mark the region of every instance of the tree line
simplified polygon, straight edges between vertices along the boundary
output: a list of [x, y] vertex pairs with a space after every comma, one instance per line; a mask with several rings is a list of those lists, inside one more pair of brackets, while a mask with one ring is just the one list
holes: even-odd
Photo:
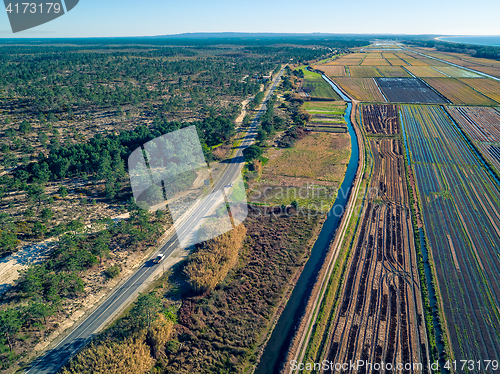
[[464, 53], [469, 55], [473, 57], [481, 58], [492, 59], [500, 61], [500, 47], [490, 46], [474, 45], [470, 44], [449, 42], [444, 42], [436, 40], [412, 40], [404, 42], [409, 45], [413, 45], [421, 47], [435, 48], [439, 51], [447, 52]]

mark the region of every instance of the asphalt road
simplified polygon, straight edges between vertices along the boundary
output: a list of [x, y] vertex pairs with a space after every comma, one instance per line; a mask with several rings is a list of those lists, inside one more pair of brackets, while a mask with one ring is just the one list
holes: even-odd
[[[151, 279], [158, 268], [149, 260], [144, 264], [123, 284], [119, 287], [91, 314], [54, 347], [33, 363], [26, 373], [35, 374], [57, 373], [60, 369], [75, 353], [79, 351], [92, 336], [100, 331], [113, 317], [136, 297], [140, 288]], [[221, 190], [227, 185], [233, 182], [238, 175], [244, 163], [242, 150], [252, 144], [255, 138], [257, 126], [261, 115], [265, 110], [265, 104], [271, 96], [279, 82], [284, 69], [284, 67], [279, 73], [267, 94], [250, 128], [235, 155], [221, 178], [215, 185], [214, 190]], [[164, 254], [167, 259], [179, 246], [176, 235], [172, 235], [159, 251], [155, 253], [155, 256], [160, 253]], [[194, 216], [188, 216], [179, 230], [191, 230], [193, 222], [197, 222]], [[211, 207], [208, 201], [204, 206], [196, 208], [192, 214], [198, 216], [208, 211]]]

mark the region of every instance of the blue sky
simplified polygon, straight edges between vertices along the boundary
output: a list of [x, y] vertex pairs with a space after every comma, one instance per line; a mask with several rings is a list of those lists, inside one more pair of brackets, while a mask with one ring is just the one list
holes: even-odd
[[337, 0], [312, 1], [282, 0], [255, 0], [251, 1], [231, 0], [101, 0], [80, 0], [79, 4], [69, 13], [51, 22], [13, 35], [5, 11], [0, 11], [0, 37], [83, 37], [106, 36], [140, 36], [174, 34], [189, 32], [293, 32], [306, 33], [312, 32], [335, 33], [391, 33], [459, 35], [500, 35], [500, 0], [357, 0], [341, 2]]

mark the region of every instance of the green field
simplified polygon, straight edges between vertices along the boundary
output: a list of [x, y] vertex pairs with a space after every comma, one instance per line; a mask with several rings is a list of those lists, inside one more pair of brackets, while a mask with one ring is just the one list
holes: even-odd
[[346, 132], [347, 130], [345, 126], [346, 123], [344, 117], [346, 106], [344, 102], [329, 102], [325, 101], [317, 102], [310, 101], [304, 103], [303, 108], [309, 112], [312, 116], [309, 121], [307, 127], [314, 131], [341, 132]]
[[327, 101], [320, 102], [308, 101], [303, 104], [303, 108], [312, 114], [326, 114], [339, 115], [343, 116], [346, 108], [346, 104], [342, 101], [338, 102], [325, 102]]
[[336, 100], [341, 100], [341, 99], [328, 83], [324, 80], [320, 74], [311, 72], [305, 69], [305, 67], [298, 68], [304, 72], [304, 80], [302, 85], [302, 89], [312, 98], [320, 98]]

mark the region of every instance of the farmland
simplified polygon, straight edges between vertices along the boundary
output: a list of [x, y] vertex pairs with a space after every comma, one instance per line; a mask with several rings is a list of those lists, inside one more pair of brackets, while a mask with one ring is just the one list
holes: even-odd
[[479, 78], [482, 76], [478, 74], [464, 69], [463, 69], [453, 66], [438, 66], [440, 67], [435, 67], [435, 69], [441, 72], [450, 77], [457, 78]]
[[[336, 191], [343, 179], [350, 156], [350, 146], [349, 136], [345, 131], [345, 124], [343, 117], [346, 107], [345, 102], [309, 101], [304, 103], [304, 108], [315, 118], [325, 118], [337, 121], [328, 123], [312, 123], [308, 124], [315, 132], [310, 132], [303, 131], [293, 145], [287, 148], [270, 147], [264, 155], [268, 161], [263, 165], [261, 178], [249, 182], [249, 200], [255, 203], [277, 205], [290, 205], [294, 200], [302, 206], [325, 212], [330, 208], [336, 195]], [[336, 130], [342, 133], [333, 133], [332, 129]]]
[[383, 66], [390, 66], [390, 63], [385, 59], [381, 57], [377, 58], [372, 58], [368, 57], [364, 59], [361, 65], [376, 66], [378, 65]]
[[469, 137], [494, 166], [500, 172], [500, 155], [498, 152], [498, 144], [500, 141], [500, 112], [492, 108], [472, 107], [448, 107], [447, 109], [462, 129], [467, 133]]
[[408, 67], [404, 67], [415, 76], [418, 77], [446, 77], [446, 75], [440, 72], [429, 66], [406, 66]]
[[[441, 108], [428, 106], [400, 106], [401, 123], [410, 156], [410, 162], [416, 178], [426, 232], [427, 244], [432, 255], [433, 264], [439, 287], [438, 300], [445, 317], [445, 325], [452, 358], [482, 360], [500, 356], [500, 341], [497, 336], [500, 330], [500, 318], [499, 303], [500, 289], [498, 248], [500, 248], [500, 216], [499, 211], [500, 193], [498, 184], [468, 144], [456, 126]], [[492, 370], [481, 370], [485, 373], [492, 373]]]
[[419, 286], [418, 274], [408, 196], [404, 173], [403, 147], [398, 139], [376, 139], [369, 141], [375, 163], [368, 200], [364, 210], [357, 240], [354, 242], [344, 284], [334, 316], [330, 324], [321, 357], [308, 357], [309, 360], [319, 362], [324, 358], [336, 362], [346, 362], [364, 359], [368, 362], [405, 363], [426, 362], [429, 349], [427, 345]]
[[399, 125], [398, 114], [396, 105], [362, 105], [363, 125], [367, 133], [372, 134], [394, 135], [399, 133]]
[[[493, 76], [500, 77], [500, 62], [489, 59], [480, 58], [472, 57], [468, 55], [461, 53], [447, 53], [431, 51], [419, 48], [418, 50], [430, 56], [438, 58], [448, 62], [473, 69]], [[435, 66], [439, 66], [440, 62], [436, 61], [432, 64]]]
[[318, 102], [311, 101], [304, 103], [303, 107], [311, 114], [311, 118], [308, 123], [308, 128], [314, 131], [327, 132], [347, 132], [346, 123], [344, 117], [346, 106], [344, 102], [336, 102], [322, 101]]
[[462, 104], [469, 105], [494, 105], [497, 103], [492, 100], [459, 81], [454, 79], [444, 78], [425, 78], [424, 80], [431, 86], [445, 97], [452, 103], [462, 105]]
[[344, 66], [320, 65], [322, 66], [313, 66], [313, 69], [318, 69], [324, 72], [327, 76], [332, 77], [343, 77], [347, 76], [347, 74]]
[[490, 67], [478, 66], [474, 66], [473, 68], [478, 71], [482, 72], [495, 77], [500, 78], [500, 68]]
[[414, 66], [426, 66], [429, 64], [422, 60], [411, 56], [406, 53], [396, 53], [395, 55], [400, 58], [404, 61], [409, 65]]
[[400, 66], [377, 66], [377, 68], [383, 76], [388, 77], [410, 77], [410, 74]]
[[[336, 67], [343, 64], [350, 77], [333, 77], [334, 82], [356, 100], [367, 102], [360, 106], [359, 114], [373, 162], [370, 187], [358, 220], [355, 238], [348, 245], [348, 255], [341, 251], [331, 281], [335, 291], [327, 290], [318, 321], [313, 330], [302, 362], [365, 360], [369, 362], [426, 362], [429, 356], [436, 357], [437, 352], [449, 359], [487, 360], [500, 355], [500, 255], [500, 185], [489, 165], [500, 171], [500, 113], [498, 109], [478, 106], [495, 106], [500, 96], [500, 83], [470, 71], [405, 50], [381, 54], [364, 48], [367, 56], [356, 64], [348, 64], [348, 59], [338, 59]], [[429, 253], [430, 273], [420, 284], [415, 240], [426, 246]], [[499, 68], [476, 60], [470, 66], [476, 70]], [[424, 288], [430, 287], [432, 277], [437, 304]], [[416, 214], [412, 223], [409, 203], [414, 197], [416, 201], [412, 206]], [[423, 230], [423, 239], [412, 237], [417, 228]], [[429, 308], [424, 314], [420, 296]], [[406, 149], [409, 164], [405, 165], [403, 156]], [[389, 104], [391, 103], [430, 104], [426, 105]], [[454, 56], [446, 55], [451, 59], [463, 61]], [[469, 144], [464, 132], [476, 147]], [[438, 325], [443, 328], [443, 335], [439, 332]], [[409, 185], [412, 190], [411, 197], [407, 189]], [[390, 65], [381, 63], [384, 58]]]
[[357, 53], [356, 54], [352, 54], [346, 55], [327, 64], [330, 65], [344, 65], [348, 66], [355, 65], [360, 65], [366, 56], [365, 54]]
[[500, 103], [500, 82], [496, 81], [492, 79], [481, 78], [477, 79], [473, 79], [467, 78], [469, 79], [460, 79], [461, 82], [469, 86], [492, 99]]
[[304, 73], [304, 79], [301, 86], [302, 91], [306, 93], [309, 97], [314, 98], [326, 99], [337, 100], [341, 99], [328, 83], [324, 80], [320, 74], [308, 71], [304, 68], [301, 69]]
[[376, 102], [384, 102], [386, 101], [372, 78], [335, 78], [334, 81], [340, 86], [351, 96], [357, 100], [361, 101]]
[[383, 53], [384, 58], [393, 66], [400, 66], [409, 65], [404, 61], [402, 60], [397, 56], [393, 53]]
[[378, 78], [375, 80], [389, 102], [418, 103], [445, 103], [445, 100], [424, 84], [423, 84], [421, 80], [414, 78]]
[[380, 77], [382, 76], [378, 70], [373, 66], [351, 66], [348, 68], [350, 73], [350, 77], [357, 78], [365, 78]]

